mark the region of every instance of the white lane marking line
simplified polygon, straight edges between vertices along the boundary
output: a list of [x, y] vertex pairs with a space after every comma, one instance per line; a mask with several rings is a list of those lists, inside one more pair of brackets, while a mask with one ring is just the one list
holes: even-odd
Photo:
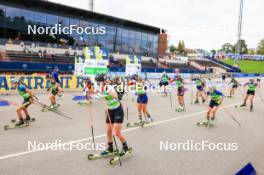
[[[206, 113], [206, 110], [202, 111], [185, 115], [184, 116], [176, 117], [169, 119], [156, 122], [148, 125], [149, 126], [159, 125], [160, 124], [170, 122], [176, 120], [182, 119], [194, 116], [201, 114]], [[29, 151], [25, 151], [23, 152], [6, 155], [0, 157], [0, 160], [2, 160], [17, 157], [28, 154], [32, 153], [46, 151], [44, 150], [33, 150]], [[68, 145], [70, 144], [83, 142], [87, 141], [92, 140], [92, 137], [87, 137], [89, 138], [85, 138], [68, 142], [61, 144], [62, 145]], [[124, 133], [132, 131], [141, 129], [141, 127], [136, 127], [138, 128], [132, 128], [126, 129], [122, 131]], [[241, 103], [233, 103], [235, 104], [226, 105], [219, 109], [222, 110], [222, 108], [227, 108], [232, 107]], [[104, 134], [96, 136], [95, 135], [95, 139], [98, 139], [107, 136]]]

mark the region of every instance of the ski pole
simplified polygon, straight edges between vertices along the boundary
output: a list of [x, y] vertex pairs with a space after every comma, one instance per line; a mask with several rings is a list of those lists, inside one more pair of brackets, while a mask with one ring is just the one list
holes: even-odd
[[122, 163], [120, 158], [119, 151], [116, 140], [114, 131], [113, 130], [113, 126], [109, 113], [108, 109], [106, 109], [107, 116], [109, 121], [110, 127], [112, 131], [113, 135], [112, 134], [114, 142], [117, 152], [119, 163], [121, 167], [122, 165]]
[[128, 112], [129, 112], [128, 109], [128, 92], [126, 92], [126, 110], [127, 122], [128, 120], [129, 115]]
[[186, 113], [186, 109], [184, 97], [183, 95], [183, 102], [184, 110]]
[[57, 114], [65, 118], [72, 120], [72, 118], [64, 114], [60, 111], [56, 110], [58, 111], [52, 110], [53, 109], [48, 106], [38, 101], [33, 101], [33, 104], [37, 105], [43, 108], [45, 108], [51, 111], [52, 112]]
[[261, 94], [258, 90], [256, 90], [262, 102], [263, 104], [264, 102], [264, 100]]
[[224, 110], [233, 120], [234, 121], [238, 124], [239, 127], [241, 127], [241, 125], [239, 121], [225, 108], [223, 107]]
[[172, 103], [172, 99], [171, 94], [170, 92], [170, 102], [171, 110], [173, 111]]
[[93, 144], [95, 145], [94, 133], [93, 122], [92, 109], [91, 105], [88, 105], [88, 109], [89, 113], [90, 124], [92, 135]]
[[190, 86], [191, 84], [191, 106], [193, 103], [193, 87], [192, 80]]

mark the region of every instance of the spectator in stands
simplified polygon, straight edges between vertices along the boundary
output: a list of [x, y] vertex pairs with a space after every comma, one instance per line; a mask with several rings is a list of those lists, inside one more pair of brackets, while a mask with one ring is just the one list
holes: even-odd
[[33, 42], [32, 41], [31, 46], [32, 49], [36, 47], [35, 43]]
[[24, 47], [25, 45], [23, 41], [21, 41], [20, 44], [21, 47]]
[[13, 44], [13, 42], [11, 38], [9, 38], [7, 42], [9, 44]]
[[41, 59], [43, 57], [42, 50], [40, 50], [42, 49], [38, 50], [38, 55]]

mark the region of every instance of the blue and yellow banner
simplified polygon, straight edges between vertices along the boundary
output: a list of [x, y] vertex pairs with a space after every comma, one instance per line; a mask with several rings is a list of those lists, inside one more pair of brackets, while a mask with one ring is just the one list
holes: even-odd
[[95, 59], [99, 60], [104, 59], [108, 59], [109, 57], [109, 53], [107, 49], [101, 48], [99, 46], [96, 46], [92, 47], [84, 47], [84, 49], [83, 50], [85, 59]]
[[[39, 75], [25, 76], [17, 76], [7, 75], [9, 76], [0, 75], [0, 92], [2, 93], [9, 92], [13, 92], [17, 91], [11, 86], [11, 81], [9, 81], [13, 78], [20, 78], [22, 79], [24, 84], [26, 85], [28, 89], [37, 90], [35, 91], [42, 90], [46, 90], [48, 86], [48, 84], [44, 75], [38, 76]], [[60, 84], [63, 89], [68, 90], [73, 90], [82, 89], [83, 87], [83, 78], [81, 77], [69, 75], [70, 76], [60, 76]]]
[[140, 64], [141, 62], [141, 57], [136, 55], [126, 55], [126, 63], [129, 64], [129, 63], [132, 64]]

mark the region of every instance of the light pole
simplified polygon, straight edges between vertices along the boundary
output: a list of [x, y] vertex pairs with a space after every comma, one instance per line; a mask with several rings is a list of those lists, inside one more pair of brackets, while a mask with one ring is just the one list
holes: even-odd
[[[241, 52], [241, 36], [242, 30], [243, 14], [243, 7], [244, 3], [243, 1], [245, 0], [240, 0], [239, 11], [238, 25], [237, 38], [237, 45], [235, 49], [236, 49], [236, 53], [238, 54], [238, 58], [240, 56]], [[235, 59], [235, 64], [237, 63], [237, 59], [239, 58]]]
[[94, 0], [89, 0], [89, 3], [90, 11], [92, 11], [93, 13], [94, 9]]

